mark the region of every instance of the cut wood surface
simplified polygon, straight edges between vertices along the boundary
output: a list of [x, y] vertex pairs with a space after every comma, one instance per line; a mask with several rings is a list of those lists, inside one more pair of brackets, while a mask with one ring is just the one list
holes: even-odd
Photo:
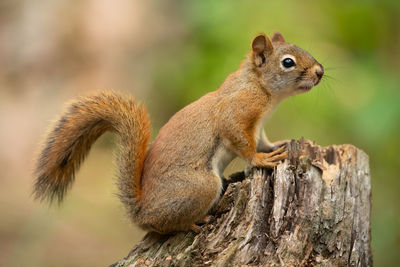
[[[370, 246], [370, 227], [371, 189], [368, 156], [362, 151], [351, 145], [336, 145], [323, 148], [303, 139], [299, 141], [292, 140], [288, 146], [289, 158], [272, 170], [253, 168], [243, 181], [230, 183], [220, 200], [211, 212], [214, 220], [202, 226], [201, 232], [197, 234], [190, 232], [164, 236], [149, 232], [131, 251], [128, 256], [112, 266], [128, 266], [372, 266], [372, 254]], [[237, 180], [242, 174], [235, 174], [232, 179]]]

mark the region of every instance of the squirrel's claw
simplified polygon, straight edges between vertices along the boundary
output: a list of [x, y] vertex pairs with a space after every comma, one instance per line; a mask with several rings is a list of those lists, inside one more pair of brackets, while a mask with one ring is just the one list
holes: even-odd
[[287, 145], [292, 141], [290, 140], [282, 140], [274, 142], [273, 141], [272, 146], [274, 151], [275, 151], [282, 147], [287, 147]]
[[211, 215], [206, 215], [206, 216], [202, 218], [202, 219], [195, 223], [202, 224], [206, 224], [210, 223], [213, 219], [213, 216]]
[[286, 145], [284, 144], [282, 145], [275, 150], [269, 153], [263, 153], [266, 155], [264, 156], [271, 157], [275, 155], [279, 154], [286, 150]]
[[288, 156], [287, 152], [283, 152], [283, 153], [278, 154], [269, 158], [272, 161], [278, 161], [282, 160], [287, 159]]
[[190, 230], [197, 234], [201, 231], [201, 227], [195, 224], [193, 224], [190, 226]]
[[253, 158], [251, 162], [253, 166], [254, 165], [260, 167], [268, 168], [272, 168], [278, 165], [279, 161], [285, 159], [289, 156], [288, 155], [286, 151], [286, 147], [283, 146], [272, 152], [268, 153], [256, 153]]

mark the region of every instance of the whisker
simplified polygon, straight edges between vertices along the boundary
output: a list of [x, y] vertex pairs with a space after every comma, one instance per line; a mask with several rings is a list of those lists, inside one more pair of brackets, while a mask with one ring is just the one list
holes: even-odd
[[328, 81], [337, 83], [342, 84], [341, 80], [338, 79], [332, 76], [328, 75], [324, 75], [322, 78], [323, 81]]
[[333, 70], [346, 69], [346, 67], [341, 66], [337, 66], [335, 67], [324, 67], [325, 70]]
[[324, 74], [322, 78], [323, 79], [330, 79], [336, 81], [338, 81], [338, 79], [337, 79], [332, 76], [325, 74]]
[[336, 93], [334, 89], [332, 87], [330, 83], [322, 83], [321, 85], [321, 89], [327, 89], [336, 99]]

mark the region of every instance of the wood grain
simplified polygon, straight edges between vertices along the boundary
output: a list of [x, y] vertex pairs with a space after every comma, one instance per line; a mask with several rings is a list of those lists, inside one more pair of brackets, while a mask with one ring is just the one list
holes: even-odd
[[370, 244], [371, 187], [368, 157], [364, 152], [351, 145], [344, 145], [321, 147], [312, 142], [302, 139], [298, 141], [292, 140], [288, 146], [289, 159], [284, 161], [273, 170], [253, 168], [249, 175], [242, 181], [231, 183], [212, 213], [214, 220], [202, 226], [200, 234], [190, 232], [166, 236], [149, 233], [131, 250], [130, 255], [111, 266], [290, 266], [372, 266], [372, 254]]

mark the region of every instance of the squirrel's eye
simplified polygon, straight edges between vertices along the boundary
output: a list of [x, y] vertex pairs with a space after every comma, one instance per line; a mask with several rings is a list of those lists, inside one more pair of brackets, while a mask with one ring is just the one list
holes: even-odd
[[296, 65], [293, 59], [289, 58], [286, 58], [282, 60], [282, 65], [286, 68], [290, 68]]

